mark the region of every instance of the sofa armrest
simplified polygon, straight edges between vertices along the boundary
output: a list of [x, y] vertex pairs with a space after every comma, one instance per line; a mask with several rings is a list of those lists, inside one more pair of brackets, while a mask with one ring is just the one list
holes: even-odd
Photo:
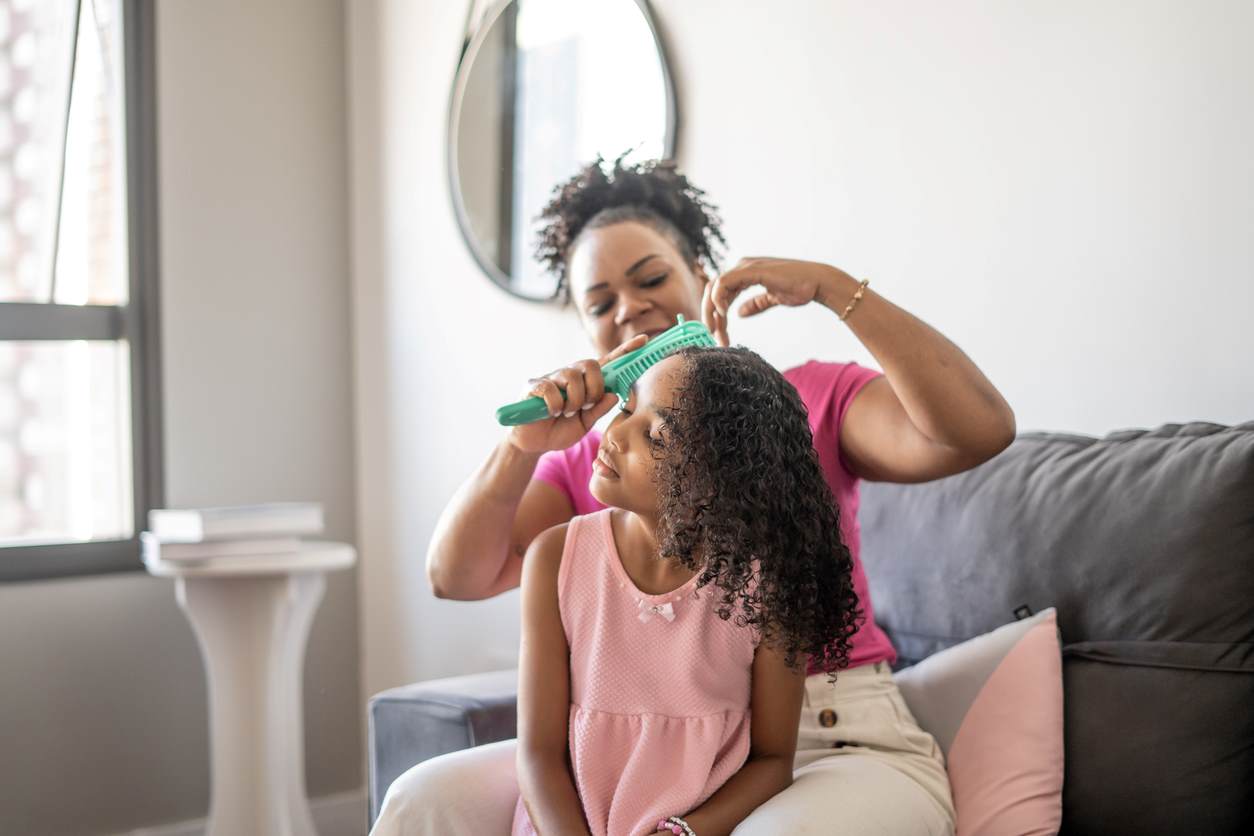
[[388, 788], [395, 779], [412, 766], [443, 754], [516, 737], [517, 669], [507, 670], [422, 682], [383, 691], [371, 698], [368, 709], [369, 728], [368, 737], [370, 821], [372, 826]]

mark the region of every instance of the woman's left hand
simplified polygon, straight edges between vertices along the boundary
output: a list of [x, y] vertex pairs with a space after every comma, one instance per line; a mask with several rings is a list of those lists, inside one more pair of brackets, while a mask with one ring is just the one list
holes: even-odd
[[728, 346], [727, 324], [728, 312], [732, 303], [740, 293], [754, 285], [760, 285], [765, 292], [744, 301], [737, 310], [740, 317], [751, 317], [778, 305], [795, 307], [815, 302], [827, 304], [832, 290], [843, 284], [857, 286], [857, 281], [838, 268], [817, 262], [771, 258], [747, 258], [741, 260], [732, 268], [706, 284], [702, 306], [702, 319], [721, 346]]

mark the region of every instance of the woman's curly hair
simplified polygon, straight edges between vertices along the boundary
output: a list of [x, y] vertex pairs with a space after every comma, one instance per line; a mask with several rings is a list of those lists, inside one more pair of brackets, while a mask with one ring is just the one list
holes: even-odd
[[537, 219], [543, 223], [535, 255], [557, 279], [554, 298], [569, 302], [570, 292], [566, 274], [570, 252], [581, 232], [625, 221], [638, 221], [649, 225], [672, 240], [692, 268], [702, 261], [715, 273], [718, 268], [718, 251], [726, 246], [717, 209], [705, 199], [703, 191], [695, 187], [671, 160], [654, 160], [625, 165], [625, 153], [616, 158], [609, 169], [600, 155], [570, 179], [555, 188], [551, 199]]
[[763, 640], [785, 651], [787, 664], [796, 667], [802, 654], [831, 675], [848, 665], [851, 639], [863, 617], [852, 581], [852, 557], [840, 534], [839, 511], [815, 452], [804, 404], [791, 384], [755, 352], [741, 348], [689, 348], [678, 353], [684, 363], [674, 399], [675, 408], [663, 412], [663, 445], [656, 451], [659, 504], [658, 544], [661, 557], [675, 559], [699, 574], [698, 585], [718, 588], [717, 615], [755, 629]]

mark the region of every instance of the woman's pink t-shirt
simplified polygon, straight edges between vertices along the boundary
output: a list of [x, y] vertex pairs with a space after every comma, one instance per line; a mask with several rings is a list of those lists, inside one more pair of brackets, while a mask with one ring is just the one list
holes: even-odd
[[[783, 372], [784, 376], [797, 390], [809, 413], [809, 422], [822, 469], [839, 507], [842, 533], [853, 560], [853, 584], [866, 619], [851, 640], [850, 667], [882, 661], [895, 662], [896, 653], [886, 634], [875, 622], [869, 590], [860, 556], [860, 529], [857, 517], [859, 501], [858, 478], [850, 472], [840, 452], [839, 431], [845, 415], [856, 394], [880, 373], [853, 363], [827, 363], [814, 360]], [[593, 462], [600, 445], [601, 433], [594, 430], [567, 450], [548, 452], [541, 458], [533, 476], [554, 486], [568, 497], [576, 515], [591, 514], [605, 507], [589, 491]]]

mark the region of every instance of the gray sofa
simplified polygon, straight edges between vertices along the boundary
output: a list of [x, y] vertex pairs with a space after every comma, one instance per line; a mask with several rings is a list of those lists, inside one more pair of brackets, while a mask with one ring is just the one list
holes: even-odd
[[[1057, 607], [1063, 643], [1066, 753], [1063, 834], [1241, 834], [1254, 832], [1254, 426], [1253, 422], [1234, 427], [1195, 423], [1111, 434], [1103, 439], [1061, 434], [1025, 434], [1000, 456], [971, 472], [924, 485], [864, 484], [861, 514], [864, 557], [878, 618], [900, 652], [898, 669], [1014, 619], [1015, 609]], [[411, 765], [440, 754], [514, 736], [515, 671], [415, 684], [379, 693], [369, 705], [370, 814], [373, 818], [391, 781]]]

